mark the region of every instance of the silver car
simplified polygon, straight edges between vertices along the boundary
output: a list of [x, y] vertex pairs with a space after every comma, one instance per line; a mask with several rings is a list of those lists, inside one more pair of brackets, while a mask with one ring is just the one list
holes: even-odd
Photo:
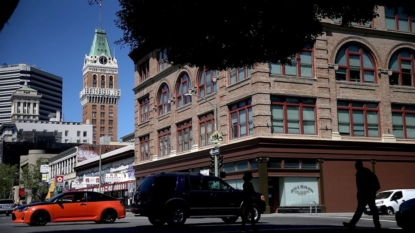
[[6, 214], [6, 216], [9, 216], [12, 212], [15, 207], [14, 201], [11, 199], [0, 199], [0, 214]]

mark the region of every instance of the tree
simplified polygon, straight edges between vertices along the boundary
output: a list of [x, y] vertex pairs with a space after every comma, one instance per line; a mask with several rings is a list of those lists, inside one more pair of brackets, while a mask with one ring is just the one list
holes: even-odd
[[30, 164], [22, 168], [21, 182], [24, 186], [27, 191], [26, 190], [26, 195], [31, 195], [33, 201], [34, 200], [39, 201], [44, 200], [48, 192], [48, 185], [47, 183], [42, 181], [42, 175], [40, 172], [40, 167], [42, 164], [43, 158], [39, 158], [38, 160], [37, 158], [36, 164]]
[[11, 166], [4, 164], [0, 164], [0, 197], [5, 199], [9, 199], [13, 196], [12, 189], [14, 185], [18, 183], [18, 170], [17, 165]]
[[[296, 1], [292, 0], [278, 1], [267, 0], [245, 1], [202, 1], [180, 0], [173, 1], [155, 0], [118, 0], [122, 9], [116, 13], [118, 18], [115, 22], [118, 27], [124, 31], [124, 36], [115, 43], [123, 45], [129, 45], [134, 52], [129, 55], [139, 57], [156, 49], [166, 49], [167, 56], [170, 62], [175, 65], [189, 65], [221, 70], [231, 68], [247, 66], [251, 67], [257, 63], [268, 62], [291, 62], [288, 58], [308, 45], [313, 44], [315, 40], [323, 31], [322, 18], [337, 18], [342, 17], [342, 25], [350, 26], [352, 21], [365, 23], [377, 16], [376, 10], [378, 5], [394, 6], [399, 4], [403, 5], [408, 12], [413, 12], [415, 1], [368, 0], [362, 1], [328, 1], [324, 0]], [[88, 0], [92, 5], [100, 0]]]
[[10, 0], [6, 1], [2, 1], [0, 4], [0, 31], [2, 30], [4, 26], [12, 15], [17, 6], [19, 2], [19, 0]]

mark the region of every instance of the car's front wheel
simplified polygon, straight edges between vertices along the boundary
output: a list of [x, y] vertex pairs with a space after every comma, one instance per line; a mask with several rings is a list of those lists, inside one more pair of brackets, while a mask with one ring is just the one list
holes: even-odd
[[29, 225], [34, 226], [42, 226], [46, 225], [46, 224], [49, 220], [49, 216], [48, 212], [47, 212], [43, 210], [38, 210], [40, 211], [37, 211], [31, 216], [30, 223]]
[[184, 224], [187, 218], [185, 209], [182, 206], [178, 205], [174, 205], [169, 208], [169, 210], [167, 220], [168, 224], [174, 226], [179, 226]]
[[386, 211], [387, 214], [390, 215], [394, 215], [394, 211], [393, 208], [389, 207], [388, 207]]
[[[254, 214], [254, 221], [257, 222], [259, 221], [261, 217], [261, 212], [260, 214], [259, 209], [257, 205], [255, 204], [253, 204]], [[253, 214], [249, 213], [247, 217], [249, 222], [250, 222], [252, 217], [251, 215]]]
[[235, 223], [237, 221], [238, 217], [238, 216], [234, 217], [225, 217], [221, 218], [224, 222], [230, 224], [231, 223]]

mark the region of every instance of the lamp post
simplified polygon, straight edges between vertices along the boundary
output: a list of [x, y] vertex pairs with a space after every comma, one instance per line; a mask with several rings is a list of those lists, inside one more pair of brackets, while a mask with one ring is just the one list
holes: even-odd
[[[204, 100], [210, 104], [213, 108], [214, 116], [214, 125], [215, 133], [218, 129], [217, 122], [217, 106], [216, 102], [215, 104], [212, 103], [207, 99], [206, 98], [199, 95], [196, 95], [200, 98]], [[218, 159], [218, 155], [215, 155], [214, 158], [214, 174], [217, 178], [219, 176]], [[197, 91], [189, 87], [188, 91], [189, 92], [184, 95], [189, 96], [193, 96], [194, 94], [192, 93]], [[218, 144], [216, 143], [215, 142], [216, 146], [214, 147], [218, 147]]]

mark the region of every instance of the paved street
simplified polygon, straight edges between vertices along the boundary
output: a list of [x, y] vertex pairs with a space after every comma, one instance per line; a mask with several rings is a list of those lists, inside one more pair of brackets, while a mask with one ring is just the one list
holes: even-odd
[[[17, 224], [11, 223], [10, 216], [0, 215], [0, 232], [9, 233], [33, 233], [52, 232], [56, 231], [64, 233], [77, 233], [94, 232], [98, 233], [120, 232], [127, 233], [131, 232], [150, 233], [176, 232], [187, 233], [192, 233], [196, 232], [201, 233], [207, 232], [224, 233], [233, 233], [239, 232], [240, 226], [240, 221], [234, 224], [225, 224], [219, 219], [188, 219], [184, 227], [174, 228], [168, 226], [160, 227], [154, 227], [148, 222], [147, 218], [134, 216], [130, 214], [124, 219], [118, 220], [113, 224], [96, 224], [92, 222], [87, 222], [49, 223], [45, 226], [41, 227], [31, 227], [27, 225]], [[258, 225], [261, 232], [336, 232], [348, 232], [342, 225], [342, 221], [348, 221], [351, 217], [351, 213], [340, 213], [338, 214], [321, 214], [317, 215], [303, 214], [278, 214], [264, 215]], [[393, 216], [381, 216], [382, 232], [401, 232], [401, 228], [397, 227]], [[359, 222], [356, 232], [373, 232], [373, 224], [371, 216], [364, 215]]]

